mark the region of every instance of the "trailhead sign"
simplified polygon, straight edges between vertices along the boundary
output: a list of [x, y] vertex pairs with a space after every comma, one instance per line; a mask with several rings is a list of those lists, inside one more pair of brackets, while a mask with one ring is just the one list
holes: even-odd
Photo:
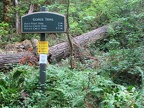
[[38, 43], [38, 53], [40, 56], [39, 55], [40, 71], [40, 78], [41, 88], [43, 92], [45, 91], [45, 87], [46, 75], [46, 66], [47, 62], [48, 46], [48, 41], [46, 41], [46, 37], [45, 33], [61, 33], [66, 32], [66, 20], [65, 16], [57, 13], [50, 12], [46, 12], [46, 7], [42, 6], [44, 7], [41, 7], [41, 11], [30, 14], [25, 15], [21, 17], [21, 29], [22, 33], [41, 33], [40, 40]]
[[44, 12], [37, 12], [30, 14], [25, 15], [21, 17], [21, 25], [22, 33], [55, 33], [66, 32], [66, 21], [65, 16], [57, 13], [50, 12], [46, 12], [42, 11]]

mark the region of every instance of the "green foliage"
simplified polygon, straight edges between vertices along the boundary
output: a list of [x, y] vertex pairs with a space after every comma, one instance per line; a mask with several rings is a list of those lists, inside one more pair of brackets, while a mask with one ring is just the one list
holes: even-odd
[[[14, 68], [8, 73], [0, 73], [0, 107], [5, 108], [19, 108], [23, 107], [34, 108], [74, 108], [72, 107], [81, 108], [91, 107], [104, 108], [144, 108], [144, 61], [144, 25], [143, 0], [72, 0], [70, 6], [70, 14], [69, 18], [70, 22], [70, 32], [72, 36], [76, 36], [94, 29], [106, 24], [110, 23], [117, 22], [118, 24], [114, 26], [109, 26], [108, 35], [109, 37], [94, 44], [92, 44], [89, 49], [94, 57], [95, 55], [98, 59], [99, 68], [93, 69], [93, 64], [94, 60], [85, 60], [85, 64], [77, 63], [77, 69], [70, 70], [67, 65], [68, 61], [62, 61], [62, 67], [51, 65], [47, 68], [46, 93], [44, 93], [40, 90], [41, 86], [39, 83], [39, 70], [28, 66], [18, 66]], [[3, 41], [1, 40], [7, 40], [9, 33], [14, 34], [15, 30], [14, 26], [15, 20], [15, 14], [17, 10], [20, 16], [28, 13], [29, 7], [31, 3], [35, 4], [38, 7], [33, 11], [39, 11], [41, 6], [47, 2], [52, 4], [46, 6], [48, 11], [57, 12], [65, 15], [66, 13], [67, 2], [65, 1], [52, 0], [48, 1], [42, 0], [31, 0], [31, 2], [25, 0], [19, 0], [19, 5], [16, 9], [13, 5], [11, 8], [11, 22], [8, 24], [4, 23], [0, 23], [0, 45]], [[55, 45], [55, 42], [64, 41], [65, 34], [51, 34], [53, 39], [54, 40], [49, 40], [51, 45]], [[38, 34], [25, 34], [24, 38], [38, 37]], [[9, 26], [14, 29], [6, 30], [4, 29]], [[13, 39], [16, 40], [16, 35], [14, 35]], [[2, 16], [0, 16], [0, 20], [2, 20]], [[2, 2], [0, 6], [2, 9]]]
[[113, 78], [116, 83], [118, 83], [126, 85], [126, 84], [131, 85], [129, 84], [136, 85], [134, 84], [138, 85], [142, 84], [142, 76], [140, 72], [141, 71], [138, 71], [137, 67], [139, 67], [143, 70], [144, 70], [143, 65], [144, 65], [143, 60], [142, 58], [144, 57], [143, 53], [144, 53], [143, 47], [141, 47], [131, 50], [130, 49], [124, 50], [112, 50], [109, 52], [110, 53], [104, 56], [108, 59], [108, 62], [103, 66], [102, 71], [101, 69], [102, 74], [109, 73], [109, 75]]
[[0, 46], [5, 42], [8, 36], [8, 31], [6, 30], [9, 26], [9, 24], [7, 23], [1, 22], [0, 25]]
[[51, 108], [60, 107], [60, 108], [64, 107], [69, 108], [73, 107], [86, 108], [87, 105], [96, 106], [100, 108], [113, 108], [117, 107], [120, 108], [131, 107], [140, 108], [140, 106], [144, 104], [142, 104], [140, 99], [142, 99], [141, 94], [141, 92], [137, 91], [135, 87], [132, 86], [126, 87], [113, 83], [110, 79], [106, 79], [95, 72], [95, 70], [89, 70], [81, 71], [73, 70], [73, 71], [68, 68], [64, 67], [59, 67], [50, 65], [47, 69], [47, 75], [46, 86], [45, 84], [46, 90], [44, 95], [40, 89], [40, 87], [38, 79], [38, 76], [39, 72], [33, 68], [32, 67], [24, 66], [15, 67], [11, 72], [6, 75], [5, 75], [1, 73], [0, 78], [0, 99], [1, 99], [0, 103], [1, 107], [6, 107], [10, 108], [14, 106], [17, 108], [18, 107], [39, 108]]
[[[110, 3], [110, 1], [104, 0], [98, 1], [100, 0], [95, 0], [95, 1], [87, 3], [85, 2], [80, 2], [78, 1], [74, 2], [72, 1], [70, 5], [70, 11], [69, 9], [70, 16], [69, 14], [70, 26], [70, 33], [74, 36], [81, 34], [98, 27], [106, 23], [108, 23], [111, 17], [107, 17], [113, 13], [113, 15], [118, 14], [118, 11], [113, 7], [116, 3], [119, 7], [123, 4], [117, 4], [117, 2], [112, 2], [112, 4], [108, 4]], [[52, 11], [57, 12], [62, 14], [66, 14], [66, 4], [60, 4], [62, 5], [56, 4], [51, 5], [47, 6], [48, 11]], [[86, 11], [83, 11], [84, 10]]]
[[3, 8], [3, 2], [0, 2], [0, 14], [1, 12], [0, 17], [0, 22], [4, 21], [3, 20], [3, 10], [4, 6]]
[[[139, 4], [142, 1], [136, 0], [132, 1], [127, 1], [126, 4], [121, 7], [122, 10], [121, 11], [122, 13], [118, 16], [120, 17], [117, 21], [118, 24], [113, 27], [111, 25], [109, 28], [109, 34], [108, 32], [109, 37], [108, 38], [95, 43], [95, 47], [93, 44], [92, 46], [97, 48], [95, 49], [106, 52], [104, 58], [108, 59], [108, 60], [102, 68], [101, 71], [102, 73], [100, 74], [105, 75], [110, 75], [111, 78], [113, 78], [114, 82], [126, 85], [128, 84], [137, 85], [141, 85], [142, 83], [142, 78], [141, 73], [137, 70], [137, 66], [144, 70], [143, 65], [143, 60], [144, 54], [143, 56], [144, 51], [143, 48], [144, 42], [143, 27], [142, 23], [144, 22], [143, 13], [141, 10], [142, 6]], [[141, 7], [137, 8], [137, 6], [141, 6]]]
[[8, 34], [8, 32], [9, 31], [5, 30], [9, 25], [8, 23], [1, 22], [0, 25], [0, 31], [1, 37], [0, 37], [1, 39], [3, 35], [4, 36]]

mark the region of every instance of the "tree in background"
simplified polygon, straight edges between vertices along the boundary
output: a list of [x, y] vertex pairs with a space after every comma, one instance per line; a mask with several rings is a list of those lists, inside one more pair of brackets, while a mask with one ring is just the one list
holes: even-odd
[[10, 15], [10, 10], [11, 0], [3, 0], [4, 4], [4, 9], [3, 20], [5, 23], [9, 23], [10, 19], [9, 13]]

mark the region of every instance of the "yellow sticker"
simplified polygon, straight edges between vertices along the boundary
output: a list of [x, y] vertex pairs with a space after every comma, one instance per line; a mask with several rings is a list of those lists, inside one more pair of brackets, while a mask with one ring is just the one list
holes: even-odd
[[48, 48], [49, 50], [48, 45], [48, 41], [39, 41], [38, 44], [38, 54], [48, 54]]

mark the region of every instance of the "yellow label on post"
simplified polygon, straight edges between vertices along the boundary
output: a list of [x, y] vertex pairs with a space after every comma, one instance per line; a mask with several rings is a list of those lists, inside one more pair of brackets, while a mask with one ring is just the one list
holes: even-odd
[[38, 44], [38, 54], [48, 54], [48, 41], [39, 41]]

